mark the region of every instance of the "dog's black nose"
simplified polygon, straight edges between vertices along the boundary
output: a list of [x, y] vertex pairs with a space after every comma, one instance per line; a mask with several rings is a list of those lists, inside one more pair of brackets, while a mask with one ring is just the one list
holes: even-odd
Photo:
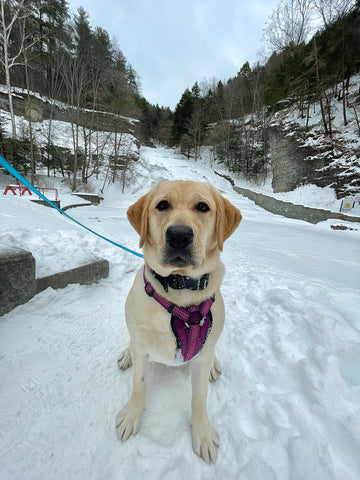
[[173, 225], [167, 228], [166, 235], [166, 244], [175, 250], [180, 251], [178, 252], [184, 251], [193, 243], [194, 235], [192, 228], [186, 225]]

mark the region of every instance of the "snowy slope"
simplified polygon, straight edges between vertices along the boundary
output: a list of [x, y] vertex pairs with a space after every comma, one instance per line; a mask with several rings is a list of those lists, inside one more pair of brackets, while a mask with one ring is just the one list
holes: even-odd
[[47, 290], [0, 318], [0, 477], [5, 480], [26, 479], [197, 479], [286, 480], [315, 479], [358, 480], [360, 470], [360, 291], [359, 286], [360, 248], [360, 225], [352, 224], [358, 231], [332, 231], [329, 222], [313, 225], [272, 215], [234, 192], [228, 183], [203, 165], [186, 160], [169, 150], [143, 148], [135, 183], [122, 195], [112, 186], [101, 205], [70, 210], [71, 215], [91, 228], [131, 248], [137, 248], [138, 237], [126, 220], [126, 208], [158, 180], [179, 178], [213, 182], [241, 211], [244, 218], [238, 229], [225, 245], [223, 256], [226, 272], [223, 288], [227, 317], [224, 331], [217, 346], [217, 355], [224, 371], [217, 383], [209, 386], [208, 413], [221, 439], [217, 465], [209, 467], [192, 452], [190, 428], [190, 387], [188, 367], [170, 368], [154, 364], [149, 386], [147, 405], [140, 432], [123, 445], [116, 439], [114, 418], [129, 397], [132, 371], [120, 372], [116, 364], [117, 356], [129, 341], [124, 319], [124, 302], [136, 271], [141, 265], [141, 260], [80, 229], [55, 211], [14, 198], [0, 196], [0, 245], [10, 244], [31, 250], [37, 261], [37, 275], [74, 266], [96, 256], [109, 259], [111, 275], [96, 285], [86, 286], [73, 285], [61, 290]]
[[[102, 131], [94, 131], [81, 127], [78, 131], [78, 145], [80, 149], [85, 150], [85, 136], [87, 140], [87, 149], [92, 155], [96, 154], [106, 157], [114, 154], [115, 146], [117, 144], [117, 154], [121, 153], [137, 157], [138, 153], [137, 139], [131, 133], [118, 133]], [[33, 134], [36, 147], [43, 147], [49, 144], [49, 126], [51, 131], [51, 143], [57, 147], [74, 152], [74, 145], [72, 123], [58, 120], [43, 120], [42, 122], [33, 122]], [[22, 138], [30, 139], [29, 126], [28, 122], [21, 116], [15, 115], [16, 130]], [[10, 113], [0, 109], [0, 116], [5, 134], [10, 138], [11, 136], [11, 120]], [[138, 122], [138, 120], [120, 116], [116, 116], [126, 121], [131, 125]], [[64, 108], [71, 108], [69, 106], [63, 105]], [[41, 167], [38, 167], [37, 172], [41, 171]], [[98, 114], [104, 113], [97, 110]], [[46, 171], [45, 167], [42, 168]]]

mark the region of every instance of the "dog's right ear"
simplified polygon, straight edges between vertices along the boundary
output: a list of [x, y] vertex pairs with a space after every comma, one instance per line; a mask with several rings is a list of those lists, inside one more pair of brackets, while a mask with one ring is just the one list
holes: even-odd
[[148, 214], [149, 198], [149, 194], [146, 194], [139, 199], [136, 203], [130, 206], [127, 212], [128, 219], [131, 224], [136, 231], [140, 236], [140, 243], [139, 245], [141, 249], [145, 242], [146, 237], [148, 229]]
[[242, 218], [239, 210], [226, 199], [213, 187], [212, 188], [213, 192], [216, 203], [217, 211], [217, 226], [216, 224], [217, 232], [217, 238], [219, 250], [222, 251], [224, 242], [235, 230], [238, 226]]

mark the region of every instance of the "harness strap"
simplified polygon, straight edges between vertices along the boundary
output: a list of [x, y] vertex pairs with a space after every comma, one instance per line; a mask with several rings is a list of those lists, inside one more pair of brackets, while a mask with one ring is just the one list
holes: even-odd
[[202, 348], [212, 327], [212, 317], [210, 309], [215, 299], [215, 293], [210, 297], [199, 305], [193, 305], [186, 308], [178, 306], [158, 294], [146, 278], [144, 265], [143, 273], [143, 277], [145, 285], [145, 292], [154, 299], [171, 314], [171, 326], [176, 339], [178, 349], [181, 351], [184, 361], [191, 360]]

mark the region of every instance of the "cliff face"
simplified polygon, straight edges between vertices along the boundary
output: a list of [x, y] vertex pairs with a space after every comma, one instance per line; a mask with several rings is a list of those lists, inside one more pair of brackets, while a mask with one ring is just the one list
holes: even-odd
[[269, 138], [271, 157], [272, 175], [272, 186], [275, 193], [292, 191], [301, 184], [307, 183], [307, 180], [312, 172], [321, 166], [319, 161], [304, 161], [304, 157], [312, 153], [308, 148], [306, 152], [298, 146], [292, 137], [287, 137], [285, 133], [280, 130], [275, 128], [271, 128], [269, 134]]
[[330, 186], [336, 190], [338, 198], [341, 198], [347, 194], [347, 185], [349, 181], [349, 177], [338, 175], [346, 169], [338, 167], [332, 168], [333, 155], [321, 158], [322, 149], [313, 147], [303, 147], [300, 140], [293, 136], [289, 136], [284, 132], [278, 129], [272, 128], [269, 134], [269, 139], [271, 155], [272, 176], [272, 186], [275, 193], [291, 191], [301, 185], [312, 183], [321, 187]]
[[353, 195], [360, 192], [360, 173], [358, 170], [359, 158], [354, 152], [351, 156], [351, 161], [344, 165], [336, 156], [340, 154], [329, 147], [328, 151], [319, 144], [317, 148], [315, 147], [304, 146], [301, 140], [293, 136], [289, 136], [283, 131], [274, 127], [270, 129], [269, 138], [271, 157], [272, 181], [272, 185], [274, 193], [291, 191], [301, 185], [311, 183], [321, 187], [330, 186], [334, 189], [338, 198], [342, 198], [348, 195]]
[[273, 188], [274, 192], [283, 192], [290, 191], [301, 185], [312, 183], [321, 187], [330, 186], [334, 189], [338, 198], [342, 198], [348, 195], [354, 195], [360, 192], [360, 129], [358, 121], [360, 117], [360, 100], [358, 92], [358, 86], [360, 82], [360, 75], [352, 78], [347, 99], [346, 118], [345, 122], [343, 112], [343, 102], [338, 100], [336, 96], [329, 94], [330, 102], [329, 109], [332, 127], [332, 133], [325, 136], [319, 103], [314, 103], [309, 106], [307, 118], [299, 111], [296, 100], [292, 99], [286, 106], [274, 114], [270, 122], [269, 137]]

